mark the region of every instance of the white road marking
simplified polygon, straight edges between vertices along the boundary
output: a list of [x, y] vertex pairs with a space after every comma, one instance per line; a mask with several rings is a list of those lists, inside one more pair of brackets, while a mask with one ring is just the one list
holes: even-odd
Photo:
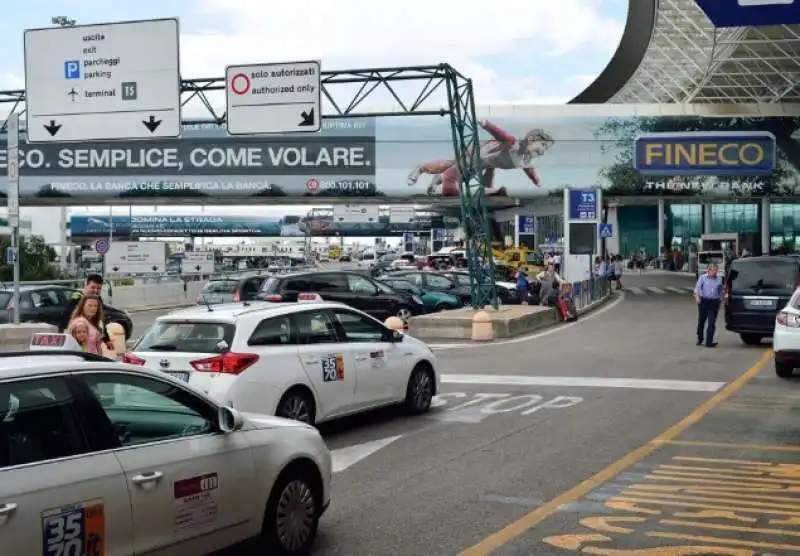
[[688, 293], [692, 290], [689, 288], [681, 288], [672, 286], [668, 286], [664, 289], [671, 291], [672, 292], [679, 293], [683, 294]]
[[334, 473], [342, 472], [362, 460], [368, 457], [402, 437], [402, 435], [398, 435], [341, 448], [337, 449], [331, 450], [332, 464], [332, 469]]
[[638, 287], [628, 287], [624, 289], [636, 295], [641, 295], [646, 293], [642, 288]]
[[560, 325], [543, 331], [520, 337], [486, 343], [461, 343], [439, 344], [428, 344], [431, 349], [435, 351], [439, 351], [453, 349], [461, 349], [482, 348], [520, 343], [544, 337], [567, 330], [573, 327], [578, 326], [614, 308], [622, 302], [625, 298], [625, 293], [620, 292], [619, 297], [613, 301], [585, 315], [582, 315], [577, 321]]
[[647, 290], [653, 293], [660, 294], [664, 294], [666, 293], [665, 290], [655, 287], [648, 287]]
[[514, 375], [444, 374], [441, 378], [442, 384], [461, 384], [484, 385], [519, 386], [589, 387], [594, 388], [620, 388], [696, 392], [716, 392], [725, 386], [724, 382], [654, 379], [590, 377], [536, 376]]

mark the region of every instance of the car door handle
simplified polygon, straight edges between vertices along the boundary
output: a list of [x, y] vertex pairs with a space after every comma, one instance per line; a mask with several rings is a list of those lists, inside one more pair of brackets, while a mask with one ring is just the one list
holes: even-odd
[[321, 361], [318, 359], [303, 359], [303, 361], [305, 364], [314, 365], [312, 364], [317, 364]]
[[148, 472], [133, 476], [131, 480], [135, 485], [143, 487], [148, 487], [148, 486], [158, 482], [163, 478], [163, 473], [158, 471]]

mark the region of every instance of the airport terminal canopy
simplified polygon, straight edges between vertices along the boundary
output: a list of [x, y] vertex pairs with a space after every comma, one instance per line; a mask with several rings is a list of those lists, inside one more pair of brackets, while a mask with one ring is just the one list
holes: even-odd
[[630, 0], [628, 19], [621, 43], [613, 59], [594, 83], [574, 99], [572, 103], [759, 103], [800, 102], [800, 25], [778, 25], [762, 27], [733, 27], [717, 28], [694, 0]]

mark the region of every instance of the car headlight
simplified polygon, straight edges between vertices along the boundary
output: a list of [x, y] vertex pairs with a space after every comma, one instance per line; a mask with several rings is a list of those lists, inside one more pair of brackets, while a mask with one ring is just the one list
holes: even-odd
[[423, 305], [424, 303], [420, 298], [413, 294], [412, 299], [416, 304]]

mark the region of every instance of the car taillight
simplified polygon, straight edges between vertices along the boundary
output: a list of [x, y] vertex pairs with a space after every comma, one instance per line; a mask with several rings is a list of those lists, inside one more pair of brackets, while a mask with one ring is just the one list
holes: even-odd
[[266, 295], [264, 299], [269, 302], [281, 302], [282, 300], [282, 295], [278, 294], [268, 294], [270, 295]]
[[122, 361], [124, 363], [132, 364], [134, 365], [143, 366], [146, 364], [145, 360], [132, 354], [128, 352], [124, 354]]
[[228, 352], [211, 358], [192, 361], [190, 364], [194, 369], [200, 372], [206, 372], [238, 375], [239, 374], [259, 360], [259, 355]]
[[6, 310], [10, 310], [14, 309], [14, 302], [12, 298], [11, 301], [10, 299], [5, 307]]
[[776, 320], [777, 323], [783, 326], [793, 328], [800, 328], [800, 318], [798, 315], [784, 311], [778, 313]]
[[233, 301], [236, 303], [240, 302], [240, 293], [238, 289], [234, 292], [233, 297]]
[[729, 285], [726, 285], [724, 289], [724, 301], [726, 305], [730, 302], [731, 296], [731, 289]]

